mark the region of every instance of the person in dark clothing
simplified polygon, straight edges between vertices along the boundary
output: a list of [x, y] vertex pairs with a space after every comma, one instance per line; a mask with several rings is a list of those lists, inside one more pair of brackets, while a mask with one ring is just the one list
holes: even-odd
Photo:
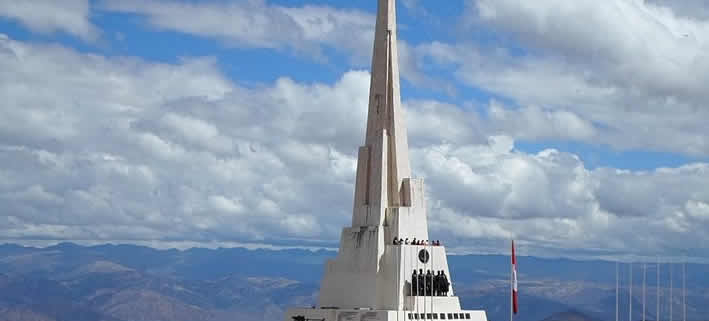
[[433, 276], [433, 296], [440, 296], [441, 292], [440, 279], [440, 271], [438, 271], [436, 275]]
[[399, 241], [399, 239], [396, 235], [393, 240], [393, 244], [392, 242], [393, 245], [398, 245]]
[[412, 294], [413, 296], [417, 296], [418, 294], [418, 275], [416, 270], [414, 269], [412, 276], [411, 282]]
[[418, 282], [418, 292], [421, 296], [425, 295], [425, 277], [422, 269], [419, 269]]
[[426, 285], [426, 290], [425, 292], [427, 296], [432, 296], [432, 289], [433, 291], [432, 285], [433, 275], [432, 275], [430, 270], [427, 270], [426, 277], [425, 275]]
[[414, 237], [411, 244], [414, 245], [418, 244], [417, 243], [416, 237], [415, 239]]
[[444, 271], [442, 271], [442, 281], [443, 295], [447, 297], [450, 285], [450, 284], [446, 275]]
[[409, 245], [409, 240], [407, 237], [404, 242], [405, 245]]

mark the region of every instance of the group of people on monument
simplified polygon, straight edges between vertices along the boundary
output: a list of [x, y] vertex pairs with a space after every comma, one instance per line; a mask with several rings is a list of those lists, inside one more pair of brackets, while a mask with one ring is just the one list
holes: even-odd
[[419, 273], [414, 268], [411, 280], [411, 296], [447, 296], [450, 286], [447, 276], [443, 270], [437, 272], [437, 274], [432, 273], [431, 270], [427, 270], [426, 274], [423, 273], [423, 269], [419, 269]]
[[409, 238], [404, 239], [402, 238], [394, 237], [393, 241], [393, 245], [423, 245], [440, 246], [441, 244], [439, 240], [435, 240], [435, 241], [431, 240], [429, 243], [429, 240], [418, 240], [414, 237], [412, 241], [409, 241]]

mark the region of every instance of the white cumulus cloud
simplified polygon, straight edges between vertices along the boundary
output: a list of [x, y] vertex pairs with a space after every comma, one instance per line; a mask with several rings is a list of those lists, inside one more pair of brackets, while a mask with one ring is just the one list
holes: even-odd
[[[202, 242], [256, 242], [274, 244], [335, 244], [342, 227], [350, 223], [356, 148], [363, 143], [369, 76], [365, 71], [349, 71], [333, 83], [302, 84], [286, 77], [252, 88], [241, 87], [222, 75], [214, 58], [189, 58], [170, 64], [125, 57], [106, 57], [78, 52], [61, 46], [28, 43], [4, 37], [0, 43], [0, 94], [4, 99], [0, 129], [0, 205], [6, 215], [0, 216], [0, 233], [6, 239], [106, 240]], [[576, 155], [552, 149], [530, 154], [515, 149], [515, 137], [544, 137], [573, 134], [579, 139], [601, 135], [578, 108], [554, 109], [542, 104], [513, 111], [501, 106], [491, 119], [472, 108], [430, 100], [405, 101], [415, 176], [426, 178], [432, 235], [460, 249], [485, 247], [511, 237], [546, 253], [564, 253], [570, 249], [593, 249], [597, 255], [612, 252], [644, 254], [652, 248], [671, 254], [673, 249], [707, 245], [706, 206], [709, 196], [705, 191], [709, 165], [702, 163], [645, 171], [588, 168]], [[517, 131], [521, 121], [537, 124]]]
[[59, 31], [74, 35], [85, 40], [95, 40], [99, 34], [99, 30], [91, 23], [90, 18], [91, 13], [89, 0], [64, 0], [60, 1], [48, 0], [16, 1], [17, 0], [0, 0], [0, 17], [15, 20], [34, 31], [42, 33], [51, 33]]
[[361, 61], [370, 54], [375, 20], [372, 14], [356, 10], [337, 9], [332, 7], [309, 5], [298, 7], [291, 7], [269, 4], [264, 0], [254, 0], [231, 2], [213, 2], [197, 3], [180, 0], [125, 1], [103, 0], [101, 8], [110, 11], [137, 14], [143, 16], [152, 27], [221, 40], [228, 45], [240, 47], [255, 48], [288, 49], [317, 55], [322, 59], [326, 57], [320, 53], [323, 45], [343, 50]]

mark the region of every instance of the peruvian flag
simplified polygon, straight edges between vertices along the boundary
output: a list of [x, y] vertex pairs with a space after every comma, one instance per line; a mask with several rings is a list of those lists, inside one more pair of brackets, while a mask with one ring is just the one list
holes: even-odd
[[512, 240], [512, 253], [511, 257], [512, 263], [512, 305], [513, 313], [516, 314], [518, 313], [518, 295], [517, 278], [516, 257], [515, 255], [514, 240]]

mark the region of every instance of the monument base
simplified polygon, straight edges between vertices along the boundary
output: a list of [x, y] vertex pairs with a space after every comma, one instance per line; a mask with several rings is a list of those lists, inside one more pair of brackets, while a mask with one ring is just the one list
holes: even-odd
[[365, 309], [339, 309], [317, 308], [293, 308], [288, 310], [285, 315], [285, 321], [386, 321], [447, 320], [487, 321], [485, 310], [467, 310], [447, 311], [443, 309], [436, 309], [434, 307], [433, 311], [421, 309], [417, 311], [375, 310]]

